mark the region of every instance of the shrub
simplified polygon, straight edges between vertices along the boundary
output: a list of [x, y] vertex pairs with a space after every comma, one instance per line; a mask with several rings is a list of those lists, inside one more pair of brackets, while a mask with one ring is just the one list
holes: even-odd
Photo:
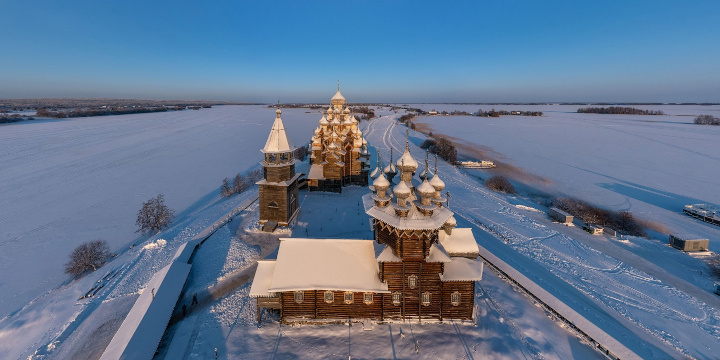
[[87, 242], [80, 245], [71, 252], [69, 261], [65, 266], [65, 273], [66, 273], [76, 278], [85, 273], [91, 270], [94, 271], [105, 264], [108, 258], [112, 256], [110, 252], [109, 247], [106, 241], [98, 239], [93, 241]]
[[165, 206], [163, 194], [159, 194], [156, 198], [152, 198], [143, 203], [142, 207], [139, 211], [136, 223], [140, 228], [136, 231], [146, 234], [156, 231], [158, 232], [169, 226], [174, 216], [174, 211]]
[[504, 193], [513, 194], [516, 192], [514, 188], [510, 182], [506, 178], [502, 176], [497, 175], [489, 178], [485, 181], [485, 186], [491, 190]]
[[696, 124], [707, 125], [720, 125], [720, 118], [715, 117], [711, 115], [699, 115], [698, 117], [694, 119], [694, 123]]

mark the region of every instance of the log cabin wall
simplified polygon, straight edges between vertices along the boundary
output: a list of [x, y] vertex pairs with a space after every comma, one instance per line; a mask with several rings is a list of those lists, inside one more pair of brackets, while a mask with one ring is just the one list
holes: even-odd
[[365, 293], [361, 292], [353, 292], [353, 301], [350, 305], [345, 303], [345, 291], [333, 291], [334, 299], [332, 303], [325, 302], [325, 291], [318, 290], [316, 298], [317, 314], [317, 319], [330, 319], [365, 318], [377, 320], [381, 319], [382, 299], [382, 294], [373, 293], [373, 302], [365, 305], [364, 300]]
[[[381, 279], [387, 282], [389, 291], [401, 293], [401, 302], [399, 306], [393, 304], [391, 294], [386, 295], [383, 306], [383, 317], [389, 319], [410, 318], [433, 319], [441, 319], [442, 297], [442, 284], [438, 275], [442, 272], [442, 263], [429, 263], [422, 261], [413, 262], [409, 261], [402, 262], [386, 262], [381, 264]], [[430, 305], [426, 306], [421, 304], [421, 294], [425, 292], [430, 292]], [[410, 288], [409, 279], [413, 275], [417, 277], [415, 289]]]
[[291, 164], [287, 166], [270, 166], [264, 167], [264, 174], [265, 179], [269, 182], [278, 182], [290, 180], [295, 174], [295, 164]]
[[[287, 222], [289, 214], [287, 214], [288, 202], [287, 204], [288, 197], [287, 188], [283, 186], [267, 185], [259, 185], [259, 209], [260, 213], [259, 218], [262, 221]], [[274, 204], [276, 206], [270, 206]]]
[[[450, 319], [456, 319], [471, 320], [474, 306], [474, 297], [475, 283], [471, 281], [467, 282], [446, 282], [442, 283], [443, 288], [442, 297], [442, 308], [443, 318]], [[453, 306], [451, 300], [451, 294], [456, 291], [460, 292], [460, 304], [457, 306]]]
[[303, 292], [304, 294], [304, 299], [302, 303], [295, 302], [293, 291], [287, 292], [283, 292], [281, 297], [282, 299], [282, 318], [305, 318], [310, 319], [315, 318], [315, 290], [308, 290]]

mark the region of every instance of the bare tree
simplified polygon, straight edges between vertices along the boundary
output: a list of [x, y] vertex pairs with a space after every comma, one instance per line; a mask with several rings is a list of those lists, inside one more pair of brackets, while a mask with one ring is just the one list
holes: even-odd
[[159, 231], [167, 227], [171, 222], [174, 215], [174, 211], [165, 206], [163, 194], [159, 194], [156, 198], [152, 198], [143, 203], [142, 207], [138, 213], [136, 223], [140, 228], [136, 231], [145, 234], [155, 231]]
[[91, 270], [94, 271], [105, 264], [108, 258], [112, 256], [108, 245], [106, 241], [98, 239], [96, 240], [84, 243], [75, 248], [70, 255], [70, 258], [68, 262], [65, 266], [65, 272], [75, 277], [78, 277], [86, 272]]
[[222, 183], [221, 190], [221, 196], [223, 197], [227, 197], [231, 195], [233, 193], [232, 192], [228, 178], [224, 178]]
[[496, 175], [491, 177], [485, 181], [485, 186], [491, 190], [510, 194], [514, 194], [516, 192], [512, 184], [503, 176]]
[[234, 178], [232, 186], [232, 194], [236, 194], [240, 193], [245, 190], [247, 186], [245, 181], [239, 172]]

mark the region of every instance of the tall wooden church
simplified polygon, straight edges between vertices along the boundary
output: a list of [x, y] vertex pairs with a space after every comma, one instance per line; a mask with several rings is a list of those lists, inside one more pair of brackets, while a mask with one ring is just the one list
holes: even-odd
[[299, 209], [298, 202], [298, 179], [300, 175], [295, 172], [294, 146], [287, 136], [281, 117], [282, 111], [278, 108], [276, 112], [276, 117], [265, 145], [261, 151], [265, 157], [261, 163], [263, 168], [264, 178], [256, 183], [259, 187], [259, 223], [263, 225], [269, 222], [282, 226], [287, 226], [297, 214]]
[[363, 197], [366, 213], [373, 218], [374, 240], [285, 238], [281, 240], [276, 259], [259, 261], [249, 296], [257, 298], [258, 320], [262, 308], [277, 309], [283, 322], [335, 322], [349, 319], [398, 320], [470, 320], [475, 318], [475, 282], [482, 279], [483, 265], [478, 259], [479, 249], [470, 228], [457, 228], [453, 213], [445, 205], [447, 200], [441, 195], [445, 185], [437, 173], [431, 175], [426, 164], [422, 183], [414, 178], [418, 165], [411, 155], [406, 142], [405, 152], [396, 163], [400, 175], [396, 185], [389, 181], [380, 167], [370, 189], [374, 192]]
[[346, 100], [340, 92], [338, 85], [338, 90], [331, 100], [331, 105], [323, 115], [312, 137], [310, 158], [311, 166], [308, 176], [308, 186], [311, 191], [317, 190], [341, 192], [343, 186], [353, 185], [368, 186], [369, 154], [367, 150], [367, 144], [358, 126], [358, 121], [345, 104]]

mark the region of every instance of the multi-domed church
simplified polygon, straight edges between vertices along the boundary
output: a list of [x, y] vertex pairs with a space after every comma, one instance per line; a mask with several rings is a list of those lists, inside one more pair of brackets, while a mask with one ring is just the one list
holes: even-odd
[[[407, 141], [405, 151], [394, 165], [384, 168], [381, 162], [373, 172], [371, 192], [363, 196], [365, 211], [372, 219], [374, 239], [327, 239], [281, 238], [276, 259], [260, 260], [249, 294], [257, 299], [258, 319], [263, 308], [279, 310], [283, 322], [332, 322], [350, 319], [395, 320], [470, 320], [475, 318], [475, 282], [482, 279], [483, 265], [478, 259], [479, 248], [470, 228], [456, 228], [456, 221], [442, 193], [445, 186], [436, 169], [434, 174], [428, 169], [427, 158], [420, 178], [414, 177], [419, 163], [411, 156]], [[362, 139], [361, 132], [349, 120], [348, 125], [324, 125], [320, 131], [316, 131], [313, 142], [320, 139], [318, 152], [313, 161], [324, 158], [322, 163], [312, 162], [313, 166], [339, 163], [334, 159], [327, 161], [330, 142], [324, 141], [340, 135], [333, 126], [347, 126], [345, 133]], [[344, 99], [339, 91], [333, 99], [332, 122], [340, 122], [335, 116], [344, 113], [343, 107]], [[385, 170], [400, 177], [388, 179]], [[267, 201], [260, 197], [261, 212]], [[364, 178], [355, 181], [368, 183], [367, 172]], [[367, 153], [366, 145], [363, 140], [360, 147]]]
[[358, 121], [346, 104], [346, 100], [341, 93], [338, 86], [337, 92], [331, 99], [331, 105], [320, 119], [312, 137], [310, 158], [311, 166], [307, 179], [310, 191], [316, 190], [341, 192], [343, 186], [352, 185], [366, 186], [368, 182], [369, 154], [367, 150], [367, 144], [358, 126]]

